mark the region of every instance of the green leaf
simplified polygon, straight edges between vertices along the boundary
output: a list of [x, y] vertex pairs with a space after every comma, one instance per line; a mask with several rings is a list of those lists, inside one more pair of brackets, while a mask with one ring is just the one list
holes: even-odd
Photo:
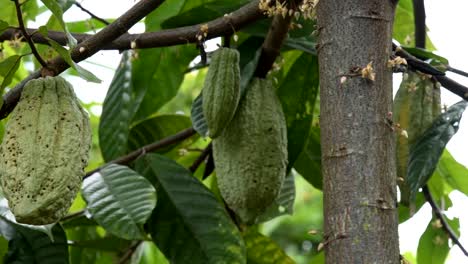
[[201, 23], [215, 19], [231, 12], [238, 9], [242, 5], [249, 1], [247, 0], [215, 0], [201, 1], [197, 0], [195, 1], [185, 1], [184, 6], [180, 9], [180, 13], [176, 16], [172, 17], [168, 19], [162, 24], [163, 28], [173, 28], [192, 25]]
[[[315, 36], [310, 33], [317, 29], [316, 28], [315, 21], [311, 20], [305, 20], [302, 18], [295, 22], [299, 24], [303, 27], [301, 28], [292, 29], [288, 32], [288, 36], [285, 40], [283, 45], [282, 50], [296, 49], [310, 54], [316, 56], [316, 51], [315, 46], [317, 42]], [[263, 40], [266, 36], [271, 24], [271, 19], [263, 19], [255, 22], [247, 27], [243, 28], [241, 32], [247, 33], [254, 37], [259, 37]]]
[[425, 49], [414, 47], [404, 46], [402, 45], [401, 47], [412, 55], [421, 59], [426, 60], [430, 60], [432, 61], [431, 65], [433, 63], [438, 64], [449, 65], [449, 61], [445, 58]]
[[100, 147], [103, 157], [106, 161], [112, 160], [128, 152], [127, 142], [130, 131], [129, 127], [136, 107], [133, 104], [135, 100], [132, 93], [133, 89], [131, 79], [131, 72], [132, 68], [131, 59], [131, 53], [127, 51], [123, 53], [121, 60], [108, 90], [103, 104], [103, 108], [99, 125], [99, 141]]
[[[443, 264], [448, 255], [450, 247], [449, 246], [449, 240], [448, 236], [446, 232], [440, 225], [439, 220], [433, 219], [428, 225], [425, 232], [424, 232], [419, 241], [417, 253], [417, 263], [432, 264]], [[448, 219], [446, 220], [454, 231], [459, 231], [459, 222], [458, 217], [452, 220]]]
[[93, 238], [87, 237], [78, 241], [74, 241], [73, 244], [74, 247], [90, 249], [93, 249], [101, 251], [114, 251], [118, 252], [124, 250], [131, 245], [131, 241], [112, 236], [107, 236], [102, 238], [97, 237]]
[[305, 146], [294, 164], [295, 170], [311, 184], [316, 188], [321, 190], [322, 188], [321, 160], [320, 132], [320, 127], [312, 127], [308, 138]]
[[243, 233], [243, 235], [247, 250], [247, 260], [249, 264], [274, 264], [278, 263], [285, 264], [293, 264], [295, 263], [275, 242], [268, 237], [261, 234], [252, 227]]
[[73, 60], [69, 51], [65, 48], [55, 41], [47, 37], [46, 38], [51, 45], [57, 52], [63, 58], [67, 64], [78, 72], [79, 76], [90, 82], [101, 83], [101, 80], [98, 78], [92, 73], [80, 66], [76, 63]]
[[251, 58], [246, 65], [242, 67], [242, 61], [243, 57], [241, 52], [241, 65], [240, 63], [241, 69], [241, 82], [240, 80], [241, 96], [245, 91], [253, 77], [257, 67], [261, 53], [261, 47], [259, 47], [256, 51], [254, 56], [249, 58]]
[[[181, 115], [160, 115], [153, 118], [144, 121], [138, 124], [131, 129], [128, 140], [128, 147], [130, 151], [135, 150], [139, 148], [172, 135], [176, 134], [176, 133], [188, 128], [191, 127], [191, 122], [189, 118], [185, 116]], [[174, 148], [178, 144], [175, 144], [159, 150], [157, 151], [160, 153], [166, 152]]]
[[444, 180], [444, 182], [453, 188], [462, 192], [466, 195], [468, 195], [468, 169], [464, 166], [456, 161], [449, 152], [445, 150], [442, 155], [436, 168], [436, 172], [439, 173]]
[[285, 179], [277, 197], [274, 201], [266, 210], [262, 215], [257, 218], [256, 222], [265, 222], [279, 216], [287, 214], [292, 215], [293, 211], [294, 203], [296, 195], [295, 188], [295, 179], [294, 174], [290, 174]]
[[200, 93], [193, 102], [191, 112], [191, 120], [193, 124], [194, 129], [198, 132], [197, 133], [204, 137], [207, 135], [208, 129], [205, 117], [204, 116], [202, 105], [203, 103], [203, 99], [201, 91]]
[[119, 237], [127, 239], [145, 239], [145, 234], [141, 227], [147, 220], [156, 204], [156, 192], [154, 188], [146, 179], [127, 167], [120, 165], [112, 164], [105, 167], [99, 172], [94, 174], [83, 181], [82, 194], [88, 205], [87, 209], [95, 220], [108, 231]]
[[[11, 26], [18, 26], [18, 24], [15, 5], [13, 1], [9, 0], [0, 0], [0, 18]], [[23, 19], [25, 23], [30, 20], [35, 20], [38, 14], [39, 14], [38, 9], [37, 1], [23, 1], [21, 5], [22, 11]]]
[[155, 154], [147, 154], [137, 167], [158, 188], [158, 204], [151, 217], [148, 226], [153, 240], [171, 263], [246, 263], [244, 245], [239, 232], [215, 197], [202, 183], [192, 176], [190, 172], [172, 160], [163, 156]]
[[135, 90], [142, 96], [138, 104], [139, 107], [133, 119], [135, 123], [148, 118], [155, 114], [159, 109], [173, 98], [177, 93], [184, 78], [185, 72], [190, 62], [197, 55], [197, 50], [190, 46], [179, 46], [175, 47], [145, 50], [139, 51], [139, 59], [133, 60], [132, 77], [132, 83]]
[[173, 16], [177, 15], [185, 2], [185, 0], [174, 0], [172, 1], [167, 1], [163, 2], [160, 6], [149, 14], [145, 19], [145, 24], [146, 32], [156, 31], [161, 30], [161, 23]]
[[21, 59], [22, 57], [18, 55], [13, 55], [9, 57], [0, 62], [0, 76], [4, 78], [0, 78], [1, 82], [0, 89], [0, 93], [3, 93], [4, 88], [11, 83], [15, 74], [18, 69], [20, 65]]
[[9, 26], [8, 22], [4, 21], [5, 20], [0, 20], [0, 34], [7, 29], [8, 29]]
[[[399, 0], [397, 6], [396, 11], [393, 28], [393, 36], [400, 44], [411, 46], [415, 46], [414, 32], [415, 32], [414, 24], [413, 7], [411, 0]], [[428, 37], [426, 37], [426, 48], [429, 50], [435, 50], [435, 48]]]
[[57, 224], [52, 230], [54, 240], [52, 241], [48, 236], [43, 233], [22, 227], [16, 227], [14, 237], [11, 241], [10, 239], [8, 252], [3, 259], [4, 263], [21, 263], [28, 264], [35, 263], [62, 264], [69, 263], [67, 240], [65, 233], [61, 226]]
[[63, 10], [58, 1], [52, 0], [41, 0], [46, 7], [52, 12], [55, 17], [59, 22], [62, 28], [65, 32], [67, 37], [69, 47], [73, 47], [77, 45], [77, 40], [72, 36], [68, 30], [66, 25], [63, 19]]
[[132, 262], [130, 263], [141, 264], [169, 264], [169, 263], [163, 254], [155, 245], [152, 241], [143, 241], [145, 242], [141, 243], [134, 255], [132, 257]]
[[414, 144], [410, 146], [410, 156], [408, 164], [408, 182], [410, 189], [410, 199], [413, 200], [419, 188], [426, 184], [436, 167], [439, 159], [446, 145], [450, 139], [458, 130], [460, 120], [468, 102], [462, 101], [453, 105], [444, 113], [438, 117], [430, 128], [426, 130], [419, 140]]
[[302, 54], [295, 62], [289, 70], [287, 74], [282, 81], [277, 92], [282, 105], [286, 120], [287, 125], [288, 147], [288, 172], [291, 168], [303, 149], [307, 140], [312, 122], [314, 107], [318, 92], [319, 81], [318, 70], [318, 61], [316, 56], [312, 56], [308, 54]]

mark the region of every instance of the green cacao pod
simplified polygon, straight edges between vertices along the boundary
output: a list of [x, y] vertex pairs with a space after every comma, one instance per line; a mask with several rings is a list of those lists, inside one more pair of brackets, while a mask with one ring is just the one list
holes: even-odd
[[214, 138], [218, 137], [234, 116], [240, 97], [240, 82], [239, 53], [237, 50], [228, 48], [220, 48], [214, 52], [205, 80], [202, 92], [203, 96], [203, 111], [207, 124], [209, 137]]
[[420, 137], [432, 124], [434, 120], [441, 114], [440, 89], [436, 83], [428, 76], [420, 73], [412, 72], [405, 73], [399, 89], [395, 97], [394, 104], [394, 122], [399, 124], [401, 128], [407, 130], [407, 137], [400, 134], [396, 136], [396, 159], [398, 183], [401, 194], [401, 203], [406, 206], [410, 206], [415, 194], [410, 189], [410, 184], [407, 180], [407, 170], [410, 151], [410, 146], [415, 143]]
[[56, 222], [67, 213], [80, 187], [85, 168], [88, 160], [88, 154], [91, 142], [91, 134], [88, 115], [80, 105], [71, 85], [60, 77], [48, 77], [29, 81], [24, 87], [20, 100], [11, 114], [7, 123], [1, 147], [2, 157], [0, 164], [1, 182], [3, 191], [17, 222], [36, 225], [50, 224]]
[[245, 95], [241, 100], [237, 111], [233, 119], [218, 138], [213, 140], [213, 150], [219, 189], [228, 206], [246, 223], [251, 223], [270, 206], [277, 196], [286, 175], [287, 157], [287, 132], [285, 119], [281, 104], [275, 93], [271, 81], [264, 79], [255, 78], [247, 89]]

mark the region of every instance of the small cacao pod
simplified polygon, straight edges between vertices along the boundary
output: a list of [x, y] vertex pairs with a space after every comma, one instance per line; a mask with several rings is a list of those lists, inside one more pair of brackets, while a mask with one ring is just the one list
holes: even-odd
[[67, 213], [80, 187], [84, 170], [88, 160], [88, 154], [91, 142], [91, 134], [88, 115], [80, 105], [71, 85], [61, 77], [47, 77], [27, 82], [24, 88], [19, 101], [9, 118], [1, 146], [2, 158], [0, 165], [1, 182], [3, 191], [17, 222], [36, 225], [42, 225], [56, 222]]
[[240, 82], [239, 53], [237, 50], [228, 48], [220, 48], [214, 52], [210, 64], [205, 80], [202, 92], [203, 96], [203, 112], [207, 123], [208, 131], [208, 136], [212, 138], [216, 138], [230, 122], [234, 115], [240, 98]]
[[213, 151], [218, 183], [221, 193], [227, 204], [240, 218], [244, 223], [251, 223], [270, 206], [277, 196], [286, 175], [287, 159], [287, 134], [285, 119], [281, 104], [276, 95], [271, 81], [264, 79], [255, 78], [247, 89], [245, 95], [241, 100], [237, 111], [233, 119], [218, 138], [213, 140]]

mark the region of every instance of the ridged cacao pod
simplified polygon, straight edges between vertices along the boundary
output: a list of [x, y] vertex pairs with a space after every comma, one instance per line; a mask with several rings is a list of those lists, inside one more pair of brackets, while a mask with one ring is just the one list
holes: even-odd
[[11, 114], [7, 123], [1, 147], [2, 159], [0, 163], [1, 183], [6, 198], [17, 222], [38, 225], [50, 224], [56, 222], [67, 213], [80, 187], [88, 157], [91, 141], [91, 133], [88, 115], [80, 105], [71, 85], [60, 77], [48, 77], [29, 81], [24, 87], [20, 100]]
[[401, 193], [401, 202], [403, 205], [410, 206], [413, 198], [410, 192], [409, 184], [407, 181], [407, 171], [410, 148], [432, 124], [434, 120], [441, 114], [440, 89], [430, 77], [426, 75], [414, 72], [409, 72], [404, 74], [403, 79], [394, 101], [394, 122], [398, 123], [402, 129], [407, 131], [407, 138], [401, 135], [397, 135], [396, 142], [396, 154], [398, 183]]
[[234, 116], [240, 97], [240, 82], [239, 53], [237, 50], [228, 48], [220, 48], [214, 52], [205, 80], [203, 90], [203, 111], [208, 127], [208, 136], [212, 138], [218, 137]]
[[285, 119], [281, 104], [275, 93], [272, 83], [268, 80], [255, 78], [247, 89], [245, 95], [241, 100], [237, 111], [233, 119], [218, 138], [213, 140], [213, 151], [218, 183], [221, 193], [227, 204], [240, 218], [244, 223], [251, 223], [270, 206], [277, 196], [286, 175], [287, 157], [287, 132]]

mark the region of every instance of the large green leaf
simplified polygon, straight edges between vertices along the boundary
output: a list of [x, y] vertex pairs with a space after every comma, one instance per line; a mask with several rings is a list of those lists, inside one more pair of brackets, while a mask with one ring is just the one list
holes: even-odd
[[131, 53], [127, 51], [123, 53], [123, 55], [107, 93], [104, 103], [99, 125], [99, 141], [103, 157], [107, 162], [127, 153], [127, 142], [130, 131], [129, 127], [135, 110], [133, 105], [134, 101], [132, 93], [131, 70], [132, 70], [131, 57]]
[[284, 111], [287, 125], [288, 147], [288, 169], [292, 168], [296, 160], [303, 149], [307, 140], [312, 122], [314, 106], [318, 91], [319, 80], [318, 71], [318, 61], [316, 56], [312, 56], [308, 54], [302, 54], [294, 63], [281, 83], [278, 90], [278, 94]]
[[0, 89], [0, 93], [3, 93], [4, 88], [11, 83], [12, 80], [14, 76], [20, 65], [21, 60], [21, 56], [16, 55], [12, 55], [5, 59], [0, 62], [0, 82], [1, 80]]
[[134, 122], [136, 122], [147, 119], [156, 113], [158, 109], [168, 102], [176, 95], [183, 80], [185, 72], [191, 60], [195, 58], [197, 51], [193, 46], [178, 46], [166, 48], [152, 49], [139, 51], [138, 59], [133, 60], [132, 79], [133, 88], [140, 94], [144, 95], [138, 103], [139, 108], [134, 117]]
[[3, 263], [27, 264], [36, 263], [64, 264], [69, 263], [67, 240], [65, 233], [61, 226], [57, 224], [52, 230], [54, 240], [53, 241], [46, 235], [44, 233], [18, 226], [15, 229], [15, 234], [12, 240], [10, 240], [8, 252], [6, 256], [4, 256]]
[[462, 192], [466, 195], [468, 195], [468, 169], [464, 166], [456, 161], [449, 152], [445, 150], [442, 155], [438, 163], [436, 170], [444, 180], [444, 182], [453, 188]]
[[145, 234], [142, 227], [150, 215], [156, 203], [156, 192], [151, 183], [134, 171], [125, 166], [112, 164], [105, 167], [98, 172], [85, 179], [82, 188], [82, 194], [88, 204], [87, 209], [95, 220], [108, 231], [119, 237], [127, 239], [145, 239]]
[[308, 138], [306, 144], [304, 148], [295, 162], [294, 167], [304, 178], [305, 179], [316, 188], [321, 190], [322, 188], [321, 160], [320, 132], [319, 127], [312, 127]]
[[191, 120], [193, 124], [194, 129], [198, 132], [197, 133], [204, 137], [205, 136], [207, 135], [208, 129], [205, 117], [204, 118], [203, 107], [203, 98], [202, 93], [200, 93], [193, 102], [191, 110]]
[[439, 116], [434, 122], [432, 126], [428, 129], [426, 131], [416, 143], [410, 146], [410, 156], [408, 164], [408, 182], [410, 189], [410, 199], [413, 199], [419, 188], [425, 185], [436, 168], [438, 161], [446, 145], [450, 139], [458, 130], [461, 117], [468, 103], [467, 101], [462, 101], [453, 105], [444, 113]]
[[[0, 18], [11, 26], [17, 26], [18, 24], [15, 5], [14, 1], [8, 0], [0, 0]], [[37, 1], [23, 1], [21, 5], [22, 10], [23, 20], [25, 20], [25, 23], [30, 20], [35, 20], [39, 13]]]
[[264, 222], [279, 216], [287, 214], [292, 215], [293, 213], [293, 208], [296, 195], [295, 188], [295, 179], [294, 174], [289, 174], [284, 181], [278, 195], [274, 201], [266, 210], [262, 215], [257, 218], [256, 222]]
[[48, 33], [46, 27], [42, 26], [39, 30], [43, 36], [47, 39], [49, 43], [54, 49], [70, 67], [77, 71], [80, 77], [84, 78], [86, 80], [92, 82], [99, 83], [102, 81], [92, 73], [73, 61], [70, 51], [65, 48], [55, 41], [50, 38], [47, 37]]
[[[145, 120], [132, 128], [129, 135], [128, 142], [128, 150], [135, 150], [143, 146], [154, 142], [175, 134], [191, 126], [191, 122], [189, 118], [185, 116], [181, 115], [160, 115], [153, 118]], [[165, 152], [169, 150], [175, 146], [169, 146], [158, 151], [161, 152]]]
[[[397, 5], [396, 12], [393, 29], [393, 36], [396, 40], [402, 44], [410, 46], [415, 46], [414, 31], [415, 31], [414, 26], [413, 6], [411, 0], [400, 0]], [[426, 37], [426, 45], [428, 50], [435, 50], [435, 48], [428, 37]]]
[[[417, 263], [432, 264], [441, 264], [445, 263], [445, 260], [448, 255], [450, 247], [449, 246], [449, 240], [448, 236], [446, 232], [441, 226], [437, 219], [433, 218], [433, 219], [428, 225], [425, 232], [424, 232], [419, 241], [417, 253]], [[458, 218], [452, 219], [454, 220], [446, 219], [452, 229], [459, 235], [459, 222]]]
[[8, 29], [9, 25], [6, 21], [2, 20], [0, 20], [0, 34], [7, 29]]
[[274, 264], [278, 263], [285, 264], [293, 264], [295, 263], [275, 242], [268, 237], [261, 234], [253, 228], [251, 228], [246, 231], [243, 234], [247, 250], [247, 260], [249, 264]]
[[[301, 28], [297, 27], [293, 29], [288, 32], [288, 36], [285, 40], [282, 49], [285, 50], [296, 49], [310, 54], [316, 56], [316, 51], [315, 46], [317, 41], [315, 37], [312, 33], [316, 28], [316, 24], [314, 20], [305, 20], [301, 18], [294, 22], [301, 25]], [[262, 19], [244, 28], [243, 28], [241, 32], [247, 33], [253, 37], [259, 37], [263, 39], [266, 35], [270, 27], [271, 23], [271, 19]]]
[[158, 204], [151, 217], [148, 226], [153, 240], [171, 263], [246, 263], [244, 245], [239, 232], [215, 197], [202, 183], [192, 176], [190, 172], [169, 158], [156, 154], [148, 154], [139, 163], [137, 167], [158, 189]]
[[204, 0], [202, 1], [198, 0], [192, 1], [186, 1], [185, 2], [180, 11], [180, 14], [169, 19], [162, 23], [163, 28], [172, 28], [192, 25], [209, 21], [229, 13], [237, 9], [242, 5], [248, 2], [248, 0]]
[[46, 7], [52, 12], [54, 16], [59, 22], [62, 28], [65, 32], [67, 37], [68, 44], [71, 48], [72, 47], [76, 46], [77, 42], [75, 38], [71, 35], [63, 19], [63, 8], [66, 6], [61, 6], [58, 1], [52, 0], [41, 0]]

